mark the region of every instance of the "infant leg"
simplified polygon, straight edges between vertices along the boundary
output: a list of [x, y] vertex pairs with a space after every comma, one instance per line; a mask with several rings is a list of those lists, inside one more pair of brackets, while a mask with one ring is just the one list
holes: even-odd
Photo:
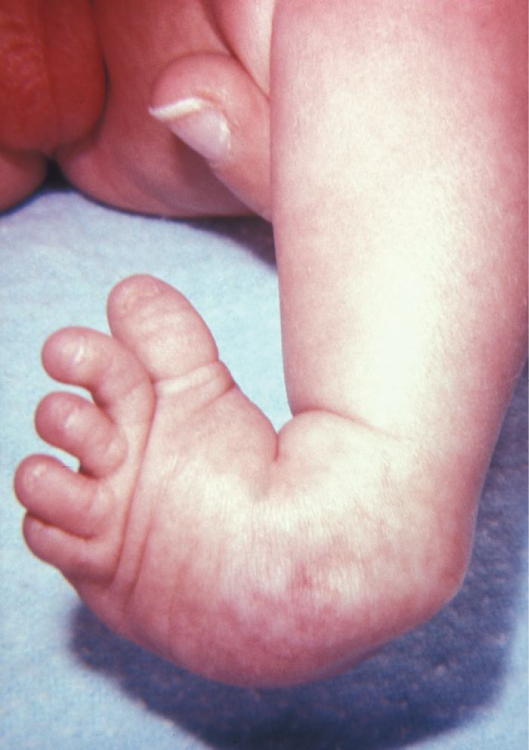
[[[365, 526], [362, 541], [367, 584], [381, 595], [371, 608], [370, 628], [392, 620], [396, 631], [404, 627], [411, 598], [440, 603], [456, 579], [462, 576], [470, 553], [474, 519], [481, 486], [511, 392], [526, 355], [526, 96], [523, 4], [495, 2], [477, 6], [459, 3], [336, 2], [324, 10], [317, 0], [282, 0], [277, 7], [273, 38], [271, 78], [273, 216], [278, 260], [287, 387], [296, 425], [305, 414], [336, 414], [363, 428], [380, 447], [390, 438], [395, 450], [379, 478], [383, 488], [379, 494], [368, 492], [377, 482], [364, 476], [364, 493], [343, 498], [351, 513], [379, 521]], [[399, 580], [400, 597], [389, 606], [387, 579]], [[359, 442], [354, 460], [357, 472], [372, 443]]]
[[424, 6], [420, 13], [414, 4], [339, 2], [321, 14], [319, 2], [279, 2], [272, 54], [273, 209], [280, 281], [287, 382], [293, 413], [320, 408], [344, 415], [415, 444], [447, 467], [455, 459], [475, 490], [479, 485], [525, 351], [526, 307], [526, 110], [523, 7], [517, 2], [480, 4], [479, 9], [455, 2]]

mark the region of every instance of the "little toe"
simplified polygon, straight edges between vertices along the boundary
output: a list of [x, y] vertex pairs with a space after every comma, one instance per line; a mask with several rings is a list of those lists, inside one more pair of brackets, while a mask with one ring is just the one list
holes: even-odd
[[215, 382], [224, 391], [234, 384], [226, 368], [219, 362], [216, 344], [205, 322], [184, 296], [167, 284], [150, 276], [140, 275], [127, 278], [115, 287], [109, 298], [108, 314], [111, 331], [126, 347], [135, 353], [154, 382], [159, 384], [167, 381], [173, 394], [181, 381], [182, 390], [187, 390], [189, 385]]
[[87, 539], [92, 538], [101, 531], [112, 510], [110, 492], [104, 484], [72, 471], [55, 458], [36, 454], [24, 460], [17, 469], [14, 480], [15, 492], [19, 501], [31, 515], [48, 525], [52, 525], [68, 533]]
[[120, 465], [126, 453], [126, 442], [115, 425], [100, 408], [81, 397], [71, 393], [58, 392], [50, 394], [41, 401], [36, 411], [35, 420], [37, 431], [41, 437], [49, 443], [64, 450], [79, 459], [81, 468], [87, 473], [96, 477], [106, 476]]

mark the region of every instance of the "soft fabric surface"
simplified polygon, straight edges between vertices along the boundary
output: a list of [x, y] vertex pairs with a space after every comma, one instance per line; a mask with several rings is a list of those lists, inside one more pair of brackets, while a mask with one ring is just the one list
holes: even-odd
[[2, 316], [1, 427], [1, 647], [2, 669], [0, 746], [6, 750], [174, 749], [263, 750], [377, 750], [412, 747], [416, 750], [525, 750], [527, 744], [527, 399], [524, 379], [520, 382], [501, 434], [483, 494], [472, 565], [461, 593], [435, 620], [392, 644], [352, 672], [325, 683], [287, 690], [247, 691], [210, 683], [170, 665], [111, 634], [81, 603], [60, 575], [28, 554], [20, 534], [22, 511], [13, 499], [11, 484], [14, 467], [27, 453], [44, 450], [33, 429], [32, 409], [53, 385], [39, 366], [39, 350], [46, 336], [60, 326], [78, 324], [106, 329], [105, 302], [109, 289], [123, 277], [136, 272], [154, 273], [186, 293], [213, 329], [222, 355], [242, 387], [279, 427], [288, 417], [281, 364], [277, 284], [271, 230], [260, 220], [177, 222], [129, 215], [97, 205], [68, 190], [51, 187], [0, 219]]

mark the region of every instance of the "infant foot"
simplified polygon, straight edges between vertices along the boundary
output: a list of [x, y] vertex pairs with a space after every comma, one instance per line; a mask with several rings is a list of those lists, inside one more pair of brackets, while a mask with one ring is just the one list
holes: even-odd
[[243, 685], [278, 686], [316, 679], [344, 670], [388, 640], [430, 617], [457, 590], [468, 555], [468, 534], [457, 530], [446, 502], [437, 503], [438, 486], [425, 492], [425, 470], [417, 460], [417, 450], [344, 417], [318, 410], [299, 413], [277, 435], [266, 418], [238, 389], [219, 357], [209, 329], [185, 298], [166, 284], [149, 276], [136, 276], [121, 282], [110, 295], [108, 309], [111, 337], [85, 328], [63, 329], [46, 341], [42, 358], [47, 372], [58, 381], [87, 388], [93, 401], [65, 392], [49, 394], [37, 408], [36, 427], [42, 438], [79, 459], [77, 474], [50, 456], [31, 456], [21, 463], [15, 478], [16, 494], [27, 510], [23, 531], [29, 547], [40, 558], [56, 566], [103, 621], [118, 632], [175, 663], [213, 679]]
[[[37, 408], [36, 425], [41, 438], [79, 458], [80, 470], [77, 474], [53, 458], [40, 455], [25, 459], [14, 478], [17, 495], [28, 511], [24, 523], [25, 539], [35, 555], [57, 567], [106, 623], [126, 636], [172, 660], [205, 673], [216, 673], [209, 638], [218, 636], [200, 632], [210, 617], [218, 617], [219, 599], [235, 595], [238, 578], [237, 564], [227, 569], [225, 562], [228, 549], [238, 543], [237, 555], [242, 555], [249, 538], [249, 500], [258, 494], [263, 467], [272, 459], [276, 436], [266, 419], [245, 399], [218, 358], [216, 346], [205, 324], [184, 298], [165, 283], [143, 275], [123, 281], [110, 295], [108, 313], [112, 336], [81, 328], [62, 329], [46, 342], [43, 352], [44, 367], [55, 380], [86, 388], [93, 396], [93, 403], [70, 393], [51, 393]], [[221, 640], [228, 650], [234, 646], [223, 632]]]

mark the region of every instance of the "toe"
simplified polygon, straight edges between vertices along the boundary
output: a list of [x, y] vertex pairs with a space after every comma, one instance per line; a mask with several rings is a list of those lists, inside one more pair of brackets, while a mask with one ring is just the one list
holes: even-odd
[[230, 377], [219, 367], [218, 352], [215, 342], [206, 324], [186, 298], [169, 285], [150, 276], [141, 275], [131, 277], [120, 283], [110, 295], [108, 309], [109, 322], [114, 335], [141, 360], [151, 379], [156, 382], [185, 380], [197, 372], [203, 373], [210, 370], [228, 383]]
[[107, 582], [111, 579], [115, 566], [115, 560], [108, 554], [109, 548], [103, 550], [101, 544], [96, 541], [75, 536], [28, 513], [24, 517], [23, 533], [26, 543], [33, 554], [43, 561], [59, 569], [63, 575], [73, 581], [81, 579], [86, 583], [96, 581], [101, 582]]
[[51, 457], [37, 455], [26, 458], [17, 469], [14, 482], [16, 495], [27, 511], [23, 526], [24, 538], [30, 550], [40, 559], [58, 568], [67, 578], [101, 582], [110, 580], [115, 570], [119, 545], [114, 537], [116, 524], [111, 522], [114, 507], [112, 492], [101, 482], [76, 474]]
[[82, 469], [87, 473], [97, 477], [106, 476], [120, 465], [126, 453], [126, 442], [114, 424], [101, 409], [79, 396], [69, 393], [52, 393], [45, 397], [38, 406], [35, 418], [37, 431], [41, 437], [49, 443], [64, 450], [79, 459]]
[[86, 328], [66, 328], [55, 333], [45, 343], [42, 354], [43, 365], [50, 376], [61, 382], [83, 387], [90, 391], [95, 402], [105, 410], [111, 420], [124, 424], [132, 423], [136, 425], [148, 423], [152, 414], [154, 396], [148, 375], [136, 357], [116, 340], [104, 334]]
[[70, 470], [56, 459], [48, 456], [37, 455], [26, 458], [20, 465], [15, 475], [14, 485], [17, 498], [30, 514], [44, 523], [53, 526], [68, 533], [87, 539], [97, 535], [102, 529], [112, 510], [111, 499], [105, 485]]
[[268, 98], [238, 61], [222, 53], [207, 53], [201, 52], [172, 61], [161, 73], [154, 85], [150, 114], [208, 161], [213, 171], [222, 183], [247, 206], [266, 218], [270, 218], [269, 111]]

